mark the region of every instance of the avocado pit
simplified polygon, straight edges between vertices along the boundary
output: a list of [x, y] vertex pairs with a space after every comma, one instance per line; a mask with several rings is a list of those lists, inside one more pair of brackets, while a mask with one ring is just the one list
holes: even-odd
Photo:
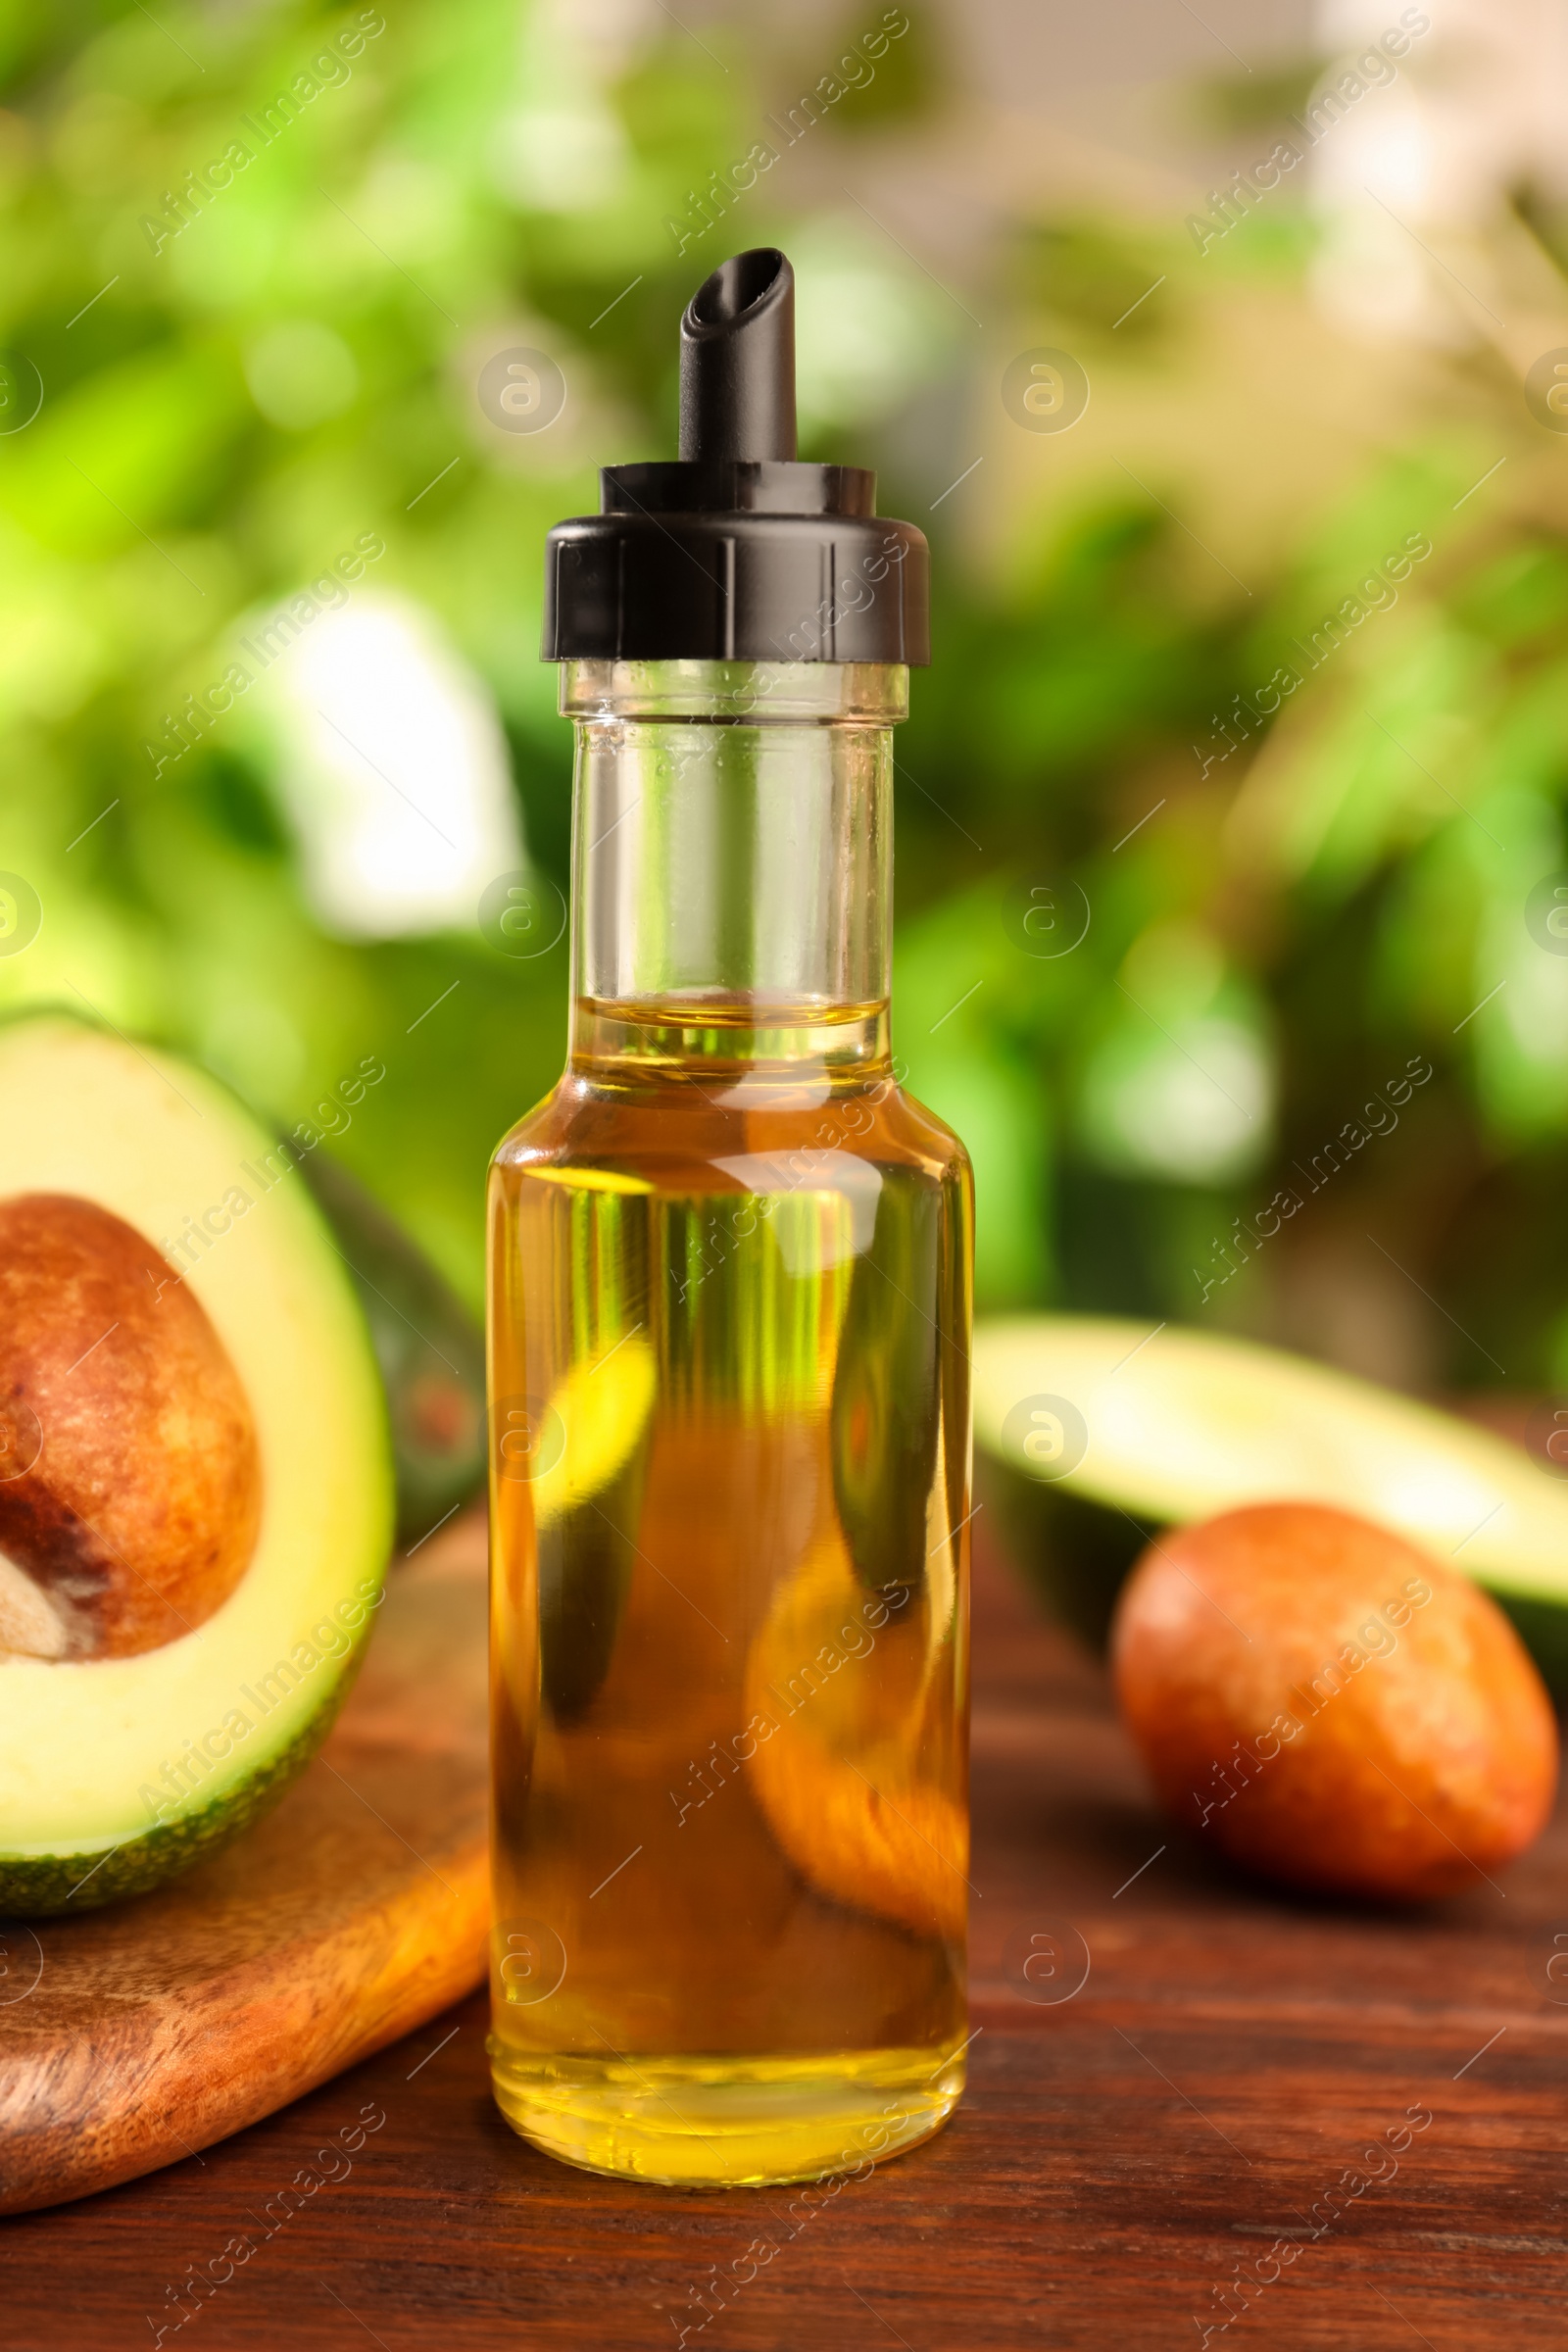
[[64, 1194], [24, 1194], [0, 1201], [0, 1654], [59, 1660], [135, 1655], [178, 1639], [210, 1617], [240, 1582], [254, 1550], [261, 1510], [261, 1467], [250, 1405], [222, 1344], [195, 1296], [135, 1228], [91, 1200]]

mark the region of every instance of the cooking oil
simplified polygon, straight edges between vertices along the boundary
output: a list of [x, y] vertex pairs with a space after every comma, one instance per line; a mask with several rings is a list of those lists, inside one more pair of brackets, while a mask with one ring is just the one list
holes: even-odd
[[960, 2089], [967, 1849], [964, 1720], [967, 1452], [966, 1166], [955, 1141], [874, 1063], [836, 1083], [695, 1056], [645, 1063], [635, 1051], [613, 1064], [585, 1063], [497, 1155], [492, 1211], [498, 1446], [494, 1655], [496, 1769], [495, 2087], [510, 2120], [551, 2152], [598, 2169], [689, 2180], [794, 2180], [926, 2136]]

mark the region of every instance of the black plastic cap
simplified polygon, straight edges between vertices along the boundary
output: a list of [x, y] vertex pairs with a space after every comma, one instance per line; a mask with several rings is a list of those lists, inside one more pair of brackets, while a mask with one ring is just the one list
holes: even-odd
[[929, 660], [928, 547], [914, 525], [875, 516], [874, 475], [867, 469], [797, 462], [793, 271], [783, 253], [763, 247], [733, 257], [714, 270], [694, 295], [681, 321], [680, 459], [602, 469], [600, 514], [562, 522], [548, 535], [544, 660], [725, 660], [925, 664]]

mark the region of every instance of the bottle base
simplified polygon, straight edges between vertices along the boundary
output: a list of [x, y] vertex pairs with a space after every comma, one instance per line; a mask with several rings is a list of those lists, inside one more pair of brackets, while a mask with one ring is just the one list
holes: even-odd
[[491, 2036], [493, 2095], [511, 2128], [546, 2154], [594, 2173], [690, 2188], [784, 2185], [864, 2168], [918, 2145], [941, 2128], [961, 2096], [965, 2072], [961, 2044], [934, 2053], [930, 2048], [815, 2055], [604, 2058], [521, 2053]]

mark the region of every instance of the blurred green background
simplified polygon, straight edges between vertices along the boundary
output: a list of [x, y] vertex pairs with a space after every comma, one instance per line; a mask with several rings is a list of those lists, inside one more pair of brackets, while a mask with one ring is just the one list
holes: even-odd
[[[1358, 43], [1293, 10], [1248, 12], [1245, 59], [1196, 18], [1119, 81], [1078, 59], [1080, 100], [1055, 89], [1051, 25], [1006, 11], [664, 9], [658, 1], [390, 0], [380, 9], [12, 0], [1, 9], [0, 866], [36, 892], [42, 928], [0, 961], [0, 1005], [56, 998], [190, 1051], [284, 1123], [319, 1116], [334, 1150], [478, 1300], [483, 1164], [498, 1136], [557, 1075], [564, 1042], [565, 941], [519, 959], [479, 930], [483, 889], [520, 865], [565, 886], [570, 740], [537, 651], [544, 530], [595, 505], [598, 463], [673, 454], [678, 313], [727, 251], [781, 242], [800, 278], [803, 455], [876, 465], [882, 504], [932, 538], [935, 656], [899, 743], [896, 1039], [919, 1092], [974, 1150], [982, 1304], [1054, 1302], [1245, 1328], [1416, 1388], [1568, 1384], [1568, 968], [1539, 894], [1568, 861], [1568, 445], [1538, 364], [1568, 339], [1562, 198], [1523, 133], [1490, 118], [1485, 58], [1459, 100], [1441, 16], [1393, 73], [1340, 78]], [[525, 345], [562, 368], [566, 406], [546, 431], [506, 431], [476, 397], [486, 361]], [[1062, 351], [1088, 375], [1088, 410], [1060, 430], [1003, 395], [1013, 361]], [[1339, 118], [1273, 189], [1255, 171], [1324, 86], [1341, 90]], [[1446, 116], [1469, 120], [1470, 178], [1442, 188]], [[355, 1109], [316, 1113], [369, 1055], [388, 1073]], [[760, 141], [779, 156], [746, 192], [711, 193]], [[1410, 1064], [1432, 1072], [1390, 1108], [1365, 1111]], [[789, 142], [789, 111], [813, 90], [819, 118]], [[174, 722], [228, 674], [200, 726]], [[1299, 1211], [1256, 1225], [1282, 1187]]]

